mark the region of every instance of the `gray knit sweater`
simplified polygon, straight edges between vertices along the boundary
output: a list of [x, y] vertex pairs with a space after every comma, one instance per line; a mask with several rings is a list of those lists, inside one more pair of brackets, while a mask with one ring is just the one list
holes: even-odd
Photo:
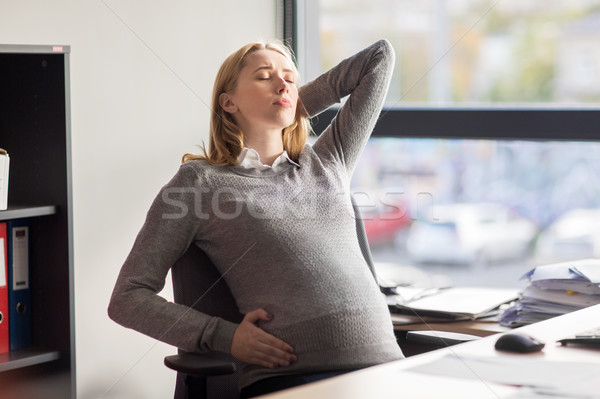
[[306, 145], [300, 155], [297, 166], [290, 163], [284, 169], [260, 171], [234, 166], [212, 166], [203, 161], [190, 161], [182, 165], [171, 181], [162, 188], [147, 214], [147, 218], [119, 275], [109, 306], [109, 316], [118, 323], [188, 351], [199, 352], [210, 350], [230, 352], [232, 340], [237, 325], [166, 301], [156, 294], [163, 288], [168, 270], [191, 244], [197, 245], [207, 253], [228, 284], [242, 314], [261, 307], [274, 316], [271, 321], [258, 323], [260, 327], [294, 347], [298, 361], [290, 366], [273, 369], [244, 364], [240, 388], [261, 379], [282, 374], [361, 368], [403, 358], [396, 341], [387, 306], [365, 262], [358, 244], [350, 199], [349, 184], [354, 167], [379, 115], [391, 75], [394, 59], [393, 48], [383, 39], [351, 57], [301, 88], [300, 96], [311, 117], [351, 94], [334, 120], [312, 146]]

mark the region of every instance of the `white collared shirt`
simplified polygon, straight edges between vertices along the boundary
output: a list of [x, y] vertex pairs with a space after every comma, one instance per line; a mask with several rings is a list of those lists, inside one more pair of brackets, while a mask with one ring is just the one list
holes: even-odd
[[272, 165], [273, 166], [266, 165], [261, 162], [259, 154], [253, 148], [244, 147], [241, 152], [237, 160], [237, 165], [248, 169], [269, 170], [276, 172], [283, 171], [292, 164], [298, 167], [301, 166], [289, 158], [289, 156], [286, 151], [276, 158]]

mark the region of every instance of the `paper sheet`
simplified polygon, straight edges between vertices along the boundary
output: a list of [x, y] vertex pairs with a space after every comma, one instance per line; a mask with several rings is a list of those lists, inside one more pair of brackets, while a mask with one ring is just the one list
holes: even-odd
[[509, 385], [522, 386], [559, 390], [581, 381], [592, 381], [587, 389], [595, 388], [595, 393], [600, 392], [600, 364], [575, 362], [565, 362], [547, 361], [535, 358], [527, 358], [519, 356], [501, 357], [484, 357], [447, 355], [430, 363], [418, 366], [409, 370], [414, 372], [459, 378], [474, 379]]
[[473, 287], [455, 287], [442, 290], [432, 295], [409, 301], [403, 304], [399, 302], [398, 307], [404, 307], [415, 311], [420, 314], [425, 315], [429, 312], [435, 312], [439, 314], [445, 314], [449, 317], [458, 317], [465, 316], [476, 317], [486, 314], [487, 312], [513, 300], [518, 297], [518, 291], [511, 289], [483, 288]]

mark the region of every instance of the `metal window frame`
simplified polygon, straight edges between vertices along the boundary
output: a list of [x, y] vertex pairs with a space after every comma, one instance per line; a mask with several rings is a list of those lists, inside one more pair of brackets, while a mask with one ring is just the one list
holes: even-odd
[[[600, 141], [600, 107], [563, 107], [559, 106], [538, 107], [526, 105], [482, 107], [445, 107], [435, 106], [386, 108], [382, 112], [372, 135], [376, 137], [439, 138], [552, 141]], [[319, 51], [318, 29], [314, 29], [314, 24], [318, 24], [318, 0], [280, 0], [281, 6], [287, 11], [283, 20], [291, 47], [295, 52], [304, 82], [317, 76], [306, 60], [317, 55]], [[338, 111], [333, 107], [312, 120], [313, 128], [318, 134], [328, 125]]]
[[[372, 137], [436, 138], [463, 139], [523, 140], [534, 141], [600, 141], [600, 110], [592, 109], [562, 109], [558, 108], [536, 109], [522, 107], [509, 109], [482, 108], [478, 109], [454, 108], [405, 108], [383, 109], [372, 133]], [[312, 125], [315, 132], [320, 133], [327, 127], [337, 112], [337, 109], [330, 109], [312, 119]]]

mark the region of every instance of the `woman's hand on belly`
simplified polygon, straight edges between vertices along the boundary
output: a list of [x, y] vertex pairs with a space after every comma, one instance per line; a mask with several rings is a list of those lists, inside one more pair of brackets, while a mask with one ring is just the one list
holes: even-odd
[[264, 309], [257, 309], [246, 314], [246, 315], [238, 327], [233, 337], [231, 352], [234, 357], [244, 362], [271, 368], [276, 368], [282, 366], [286, 367], [297, 360], [292, 347], [285, 342], [266, 332], [256, 325], [259, 320], [271, 321], [272, 317]]

